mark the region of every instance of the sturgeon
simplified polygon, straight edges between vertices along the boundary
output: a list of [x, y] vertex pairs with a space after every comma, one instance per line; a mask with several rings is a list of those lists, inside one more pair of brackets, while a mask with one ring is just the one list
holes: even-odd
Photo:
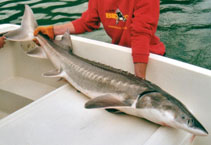
[[[92, 108], [115, 109], [119, 110], [128, 114], [143, 118], [158, 124], [180, 129], [182, 129], [195, 135], [203, 136], [208, 135], [208, 132], [186, 107], [179, 100], [149, 81], [139, 78], [132, 74], [121, 70], [82, 58], [74, 54], [72, 50], [71, 38], [69, 33], [65, 33], [60, 41], [58, 40], [52, 40], [39, 33], [37, 37], [36, 37], [41, 46], [32, 51], [28, 52], [28, 55], [43, 58], [48, 58], [54, 65], [56, 69], [43, 74], [46, 77], [61, 77], [65, 79], [78, 90], [90, 98], [90, 99], [85, 105], [86, 108]], [[33, 33], [34, 29], [38, 26], [30, 7], [26, 5], [20, 29], [7, 33], [5, 36], [7, 40], [18, 41], [25, 41], [34, 39]]]

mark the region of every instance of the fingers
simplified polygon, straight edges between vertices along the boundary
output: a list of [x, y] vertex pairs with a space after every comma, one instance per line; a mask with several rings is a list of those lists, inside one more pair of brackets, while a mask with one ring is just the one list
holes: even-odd
[[34, 36], [37, 36], [39, 32], [43, 32], [41, 31], [42, 27], [42, 26], [38, 27], [37, 27], [34, 32]]
[[34, 32], [34, 35], [37, 36], [39, 32], [40, 33], [47, 35], [48, 31], [48, 26], [40, 26], [36, 28]]
[[33, 42], [35, 42], [39, 47], [40, 45], [39, 41], [35, 38], [34, 37]]
[[48, 26], [40, 26], [35, 29], [34, 34], [36, 36], [39, 34], [37, 33], [41, 33], [46, 35], [51, 39], [53, 40], [55, 36], [54, 34], [54, 30], [52, 25]]
[[142, 79], [146, 79], [146, 72], [147, 64], [145, 63], [136, 63], [134, 64], [135, 74], [136, 76], [142, 78]]
[[5, 43], [4, 39], [5, 41], [5, 37], [3, 36], [1, 37], [0, 38], [0, 47], [1, 49], [4, 45]]

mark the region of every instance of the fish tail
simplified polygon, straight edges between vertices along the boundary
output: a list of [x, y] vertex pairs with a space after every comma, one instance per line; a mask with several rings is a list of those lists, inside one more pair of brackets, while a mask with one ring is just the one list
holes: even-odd
[[35, 38], [34, 35], [34, 31], [36, 28], [38, 26], [32, 10], [28, 5], [25, 5], [25, 9], [23, 17], [21, 23], [21, 27], [18, 29], [11, 31], [10, 31], [3, 36], [5, 36], [7, 40], [16, 41], [29, 41], [34, 39]]

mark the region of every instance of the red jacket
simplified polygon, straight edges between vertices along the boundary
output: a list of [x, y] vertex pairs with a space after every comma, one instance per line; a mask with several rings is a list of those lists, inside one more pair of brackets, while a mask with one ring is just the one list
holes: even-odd
[[134, 62], [139, 62], [146, 63], [148, 62], [149, 52], [150, 52], [162, 55], [165, 53], [165, 46], [155, 34], [157, 28], [159, 17], [159, 13], [160, 0], [89, 0], [88, 8], [87, 11], [82, 14], [82, 17], [72, 22], [75, 28], [77, 34], [82, 33], [87, 31], [91, 31], [100, 27], [100, 23], [101, 21], [107, 34], [112, 38], [112, 43], [128, 47], [132, 47], [132, 54]]

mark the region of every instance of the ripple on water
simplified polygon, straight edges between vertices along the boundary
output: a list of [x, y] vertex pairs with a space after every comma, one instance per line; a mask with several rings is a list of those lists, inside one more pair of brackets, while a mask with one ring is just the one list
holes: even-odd
[[1, 9], [0, 14], [1, 19], [6, 19], [12, 17], [12, 16], [21, 12], [20, 10], [2, 10]]
[[[53, 17], [52, 20], [57, 20], [66, 19], [70, 18], [69, 16], [57, 15]], [[74, 17], [70, 17], [72, 18]]]
[[45, 8], [54, 7], [61, 6], [65, 6], [66, 2], [52, 2], [54, 3], [50, 2], [47, 2], [43, 3], [39, 3], [32, 6], [31, 8]]
[[9, 8], [14, 7], [18, 4], [14, 3], [10, 3], [6, 4], [0, 7], [3, 8]]
[[59, 8], [57, 8], [51, 11], [54, 13], [59, 13], [57, 12], [62, 13], [68, 13], [69, 14], [80, 13], [84, 12], [87, 8], [88, 7], [88, 3], [86, 2], [79, 5], [69, 7], [71, 6]]

